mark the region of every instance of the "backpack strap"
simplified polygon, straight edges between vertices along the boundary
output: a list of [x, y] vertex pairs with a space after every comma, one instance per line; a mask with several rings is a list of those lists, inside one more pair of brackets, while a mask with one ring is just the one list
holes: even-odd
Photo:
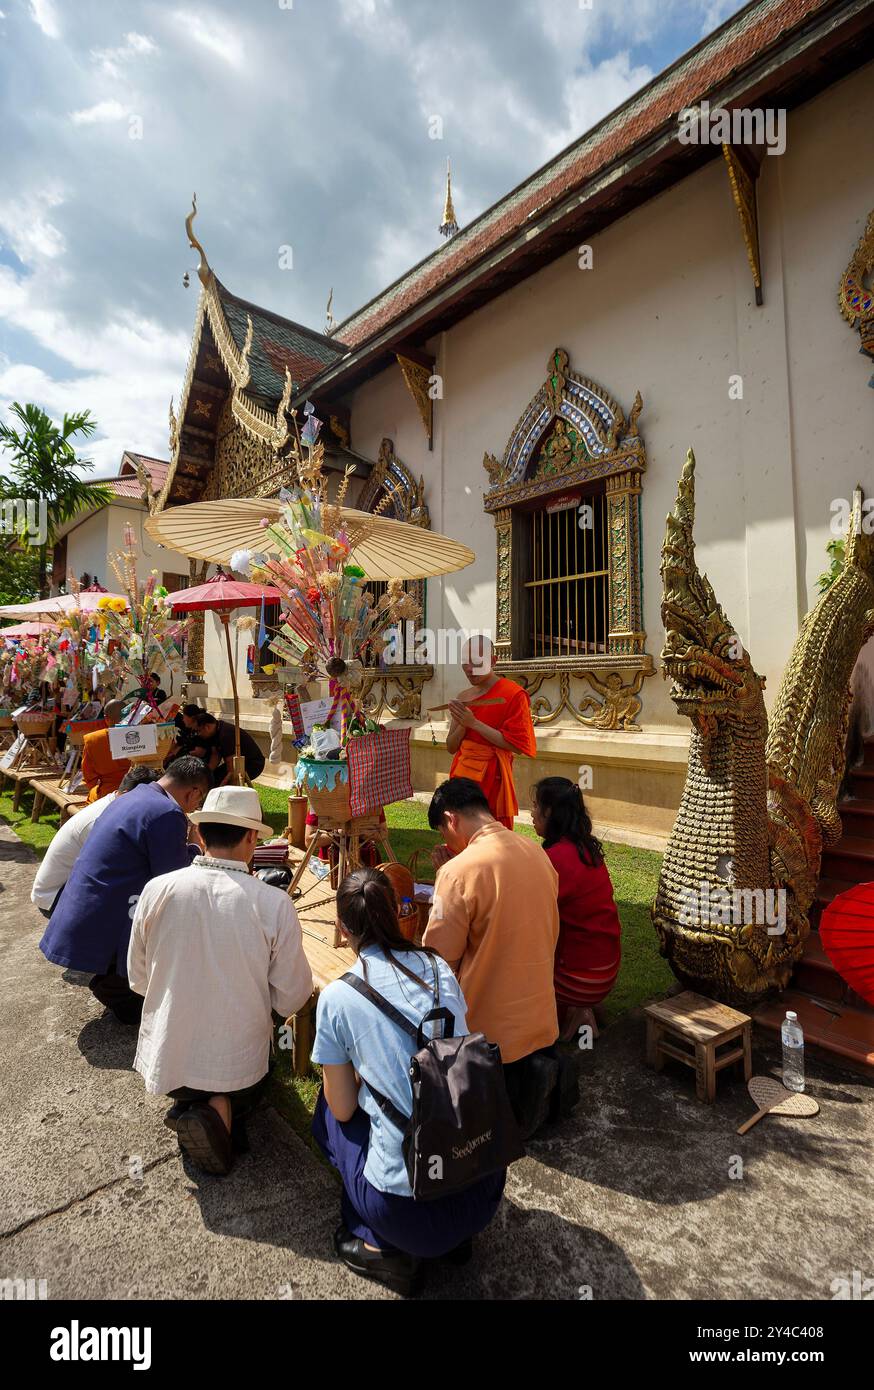
[[[424, 1046], [423, 1023], [440, 1020], [444, 1023], [444, 1036], [453, 1036], [454, 1018], [450, 1011], [444, 1007], [433, 1008], [417, 1027], [364, 980], [349, 971], [338, 977], [353, 988], [415, 1040], [417, 1050]], [[362, 1076], [362, 1080], [383, 1114], [402, 1132], [406, 1132], [411, 1117], [402, 1113], [393, 1103]], [[437, 973], [435, 965], [434, 970], [436, 985]]]
[[376, 1008], [413, 1038], [417, 1040], [418, 1032], [417, 1027], [364, 980], [350, 972], [346, 972], [340, 978], [372, 1003]]

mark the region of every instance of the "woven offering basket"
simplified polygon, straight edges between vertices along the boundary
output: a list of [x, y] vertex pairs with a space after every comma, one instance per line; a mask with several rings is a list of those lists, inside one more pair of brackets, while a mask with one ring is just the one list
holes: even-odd
[[72, 721], [66, 727], [66, 741], [68, 747], [79, 747], [83, 745], [86, 734], [107, 727], [104, 719], [91, 721]]
[[155, 754], [133, 754], [129, 760], [132, 765], [143, 764], [157, 765], [162, 763], [172, 748], [176, 735], [176, 726], [172, 723], [157, 725], [157, 745]]
[[34, 714], [24, 714], [19, 716], [17, 720], [19, 731], [23, 733], [28, 737], [45, 737], [51, 732], [54, 720], [54, 715], [39, 712]]
[[324, 829], [329, 822], [343, 823], [351, 819], [349, 776], [347, 764], [340, 760], [320, 760], [299, 758], [295, 768], [299, 788], [308, 798], [314, 812], [319, 818], [320, 827]]

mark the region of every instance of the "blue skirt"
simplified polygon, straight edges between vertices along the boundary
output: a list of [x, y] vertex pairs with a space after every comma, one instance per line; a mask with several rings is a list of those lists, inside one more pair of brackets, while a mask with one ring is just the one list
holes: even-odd
[[461, 1193], [425, 1202], [378, 1190], [364, 1176], [370, 1136], [370, 1119], [360, 1107], [349, 1121], [341, 1123], [332, 1114], [320, 1091], [312, 1123], [313, 1135], [321, 1150], [340, 1174], [344, 1185], [341, 1206], [343, 1222], [352, 1234], [380, 1249], [397, 1249], [418, 1258], [431, 1258], [445, 1254], [486, 1228], [493, 1218], [501, 1201], [506, 1175], [504, 1171], [481, 1180]]

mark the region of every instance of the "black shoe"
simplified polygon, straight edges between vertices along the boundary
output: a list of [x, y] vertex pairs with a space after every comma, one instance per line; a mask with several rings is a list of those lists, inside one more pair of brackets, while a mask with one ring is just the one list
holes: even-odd
[[411, 1297], [420, 1291], [422, 1283], [422, 1261], [399, 1251], [371, 1251], [366, 1248], [363, 1240], [352, 1235], [342, 1223], [334, 1232], [334, 1249], [344, 1264], [354, 1272], [381, 1284], [404, 1297]]
[[226, 1175], [232, 1166], [233, 1158], [230, 1134], [217, 1111], [207, 1103], [194, 1103], [178, 1118], [176, 1133], [181, 1148], [196, 1165], [207, 1172], [219, 1175]]
[[250, 1152], [250, 1147], [245, 1118], [241, 1116], [239, 1117], [233, 1117], [232, 1123], [231, 1138], [232, 1149], [235, 1154], [244, 1154]]
[[142, 1008], [134, 1006], [132, 1009], [121, 1005], [114, 1007], [109, 1007], [107, 1011], [115, 1020], [125, 1026], [140, 1028], [142, 1019]]
[[473, 1258], [473, 1245], [472, 1238], [468, 1238], [453, 1249], [437, 1257], [438, 1261], [452, 1266], [459, 1267], [467, 1265]]
[[166, 1111], [163, 1122], [168, 1129], [175, 1133], [177, 1130], [178, 1122], [181, 1116], [189, 1109], [192, 1102], [188, 1101], [177, 1101]]
[[560, 1069], [558, 1059], [545, 1050], [526, 1057], [515, 1082], [514, 1092], [511, 1096], [511, 1104], [524, 1141], [532, 1139], [549, 1118], [553, 1095], [558, 1085]]

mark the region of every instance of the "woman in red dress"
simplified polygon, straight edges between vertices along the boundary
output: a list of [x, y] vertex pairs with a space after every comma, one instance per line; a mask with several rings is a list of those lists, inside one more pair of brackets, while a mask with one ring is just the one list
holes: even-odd
[[558, 874], [559, 936], [556, 949], [554, 979], [561, 1040], [572, 1038], [583, 1024], [591, 1025], [597, 1036], [593, 1007], [604, 1000], [616, 981], [621, 959], [621, 926], [608, 870], [579, 787], [567, 778], [551, 777], [539, 781], [532, 790], [532, 818], [535, 832], [542, 837], [544, 848]]

